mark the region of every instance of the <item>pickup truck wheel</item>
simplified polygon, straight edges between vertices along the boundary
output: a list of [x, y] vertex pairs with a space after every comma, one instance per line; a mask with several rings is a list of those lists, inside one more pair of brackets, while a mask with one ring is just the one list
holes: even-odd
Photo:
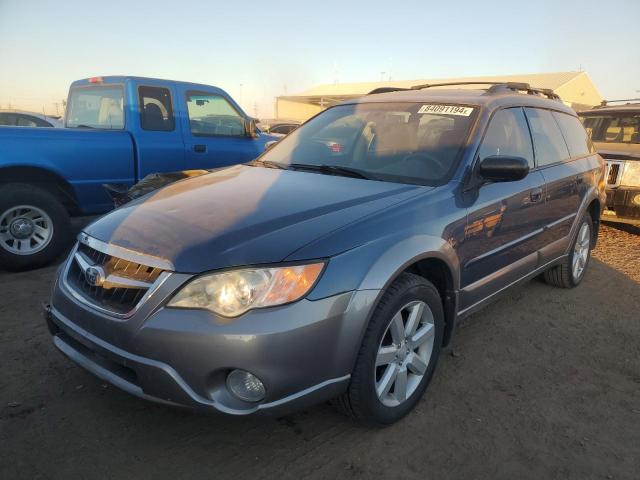
[[544, 278], [547, 284], [562, 288], [573, 288], [580, 284], [586, 272], [589, 263], [591, 251], [593, 243], [593, 218], [587, 213], [582, 219], [579, 225], [577, 233], [572, 245], [569, 255], [564, 259], [562, 263], [544, 272]]
[[54, 260], [67, 244], [71, 236], [71, 226], [69, 217], [65, 209], [55, 196], [42, 189], [24, 184], [4, 185], [0, 189], [0, 266], [15, 271], [23, 270], [42, 266]]
[[383, 427], [399, 420], [412, 410], [421, 398], [429, 383], [436, 366], [441, 347], [444, 330], [444, 313], [441, 299], [437, 290], [432, 284], [420, 276], [404, 273], [384, 293], [371, 319], [365, 334], [347, 392], [335, 401], [337, 407], [364, 425], [375, 427]]

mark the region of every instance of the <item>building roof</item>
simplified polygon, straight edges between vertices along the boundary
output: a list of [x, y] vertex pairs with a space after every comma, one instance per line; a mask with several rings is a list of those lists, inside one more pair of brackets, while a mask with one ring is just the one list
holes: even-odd
[[[323, 84], [287, 97], [309, 97], [316, 96], [339, 97], [362, 95], [367, 93], [376, 88], [385, 87], [394, 87], [409, 88], [415, 85], [435, 83], [470, 82], [517, 82], [528, 83], [533, 87], [550, 89], [555, 90], [582, 75], [586, 75], [585, 72], [576, 71], [572, 72], [565, 72], [530, 74], [483, 76], [474, 77], [427, 79], [382, 81], [374, 82], [350, 83]], [[470, 86], [466, 88], [477, 88], [477, 86]]]

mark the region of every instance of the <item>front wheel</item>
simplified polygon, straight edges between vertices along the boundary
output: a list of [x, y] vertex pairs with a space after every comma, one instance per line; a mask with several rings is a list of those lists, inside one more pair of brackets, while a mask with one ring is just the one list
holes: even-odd
[[340, 408], [364, 425], [380, 427], [391, 424], [399, 420], [412, 410], [421, 398], [434, 372], [441, 347], [444, 329], [444, 314], [441, 299], [437, 290], [432, 284], [420, 276], [404, 273], [384, 293], [371, 319], [365, 334], [347, 392], [335, 402]]
[[0, 186], [0, 266], [15, 271], [24, 270], [41, 266], [51, 262], [59, 255], [68, 242], [71, 235], [71, 228], [70, 219], [65, 209], [55, 196], [46, 191], [39, 188], [24, 184], [16, 184]]

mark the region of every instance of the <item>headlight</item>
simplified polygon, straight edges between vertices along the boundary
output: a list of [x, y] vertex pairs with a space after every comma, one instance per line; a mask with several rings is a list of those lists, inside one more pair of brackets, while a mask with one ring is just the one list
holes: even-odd
[[623, 174], [620, 181], [620, 185], [627, 186], [633, 186], [640, 187], [640, 161], [626, 161], [625, 164]]
[[251, 309], [280, 305], [298, 300], [308, 293], [315, 283], [323, 269], [324, 263], [313, 263], [315, 264], [288, 266], [275, 268], [243, 269], [211, 274], [199, 277], [186, 284], [168, 303], [167, 307], [208, 309], [220, 315], [227, 317], [236, 317]]

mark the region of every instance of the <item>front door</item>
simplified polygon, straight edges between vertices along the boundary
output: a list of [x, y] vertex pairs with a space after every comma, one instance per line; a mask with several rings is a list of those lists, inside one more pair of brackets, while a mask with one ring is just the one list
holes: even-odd
[[261, 153], [261, 142], [255, 138], [245, 135], [245, 117], [224, 96], [213, 92], [188, 90], [185, 96], [187, 108], [187, 124], [185, 134], [185, 140], [187, 163], [187, 169], [210, 169], [250, 161]]
[[[461, 287], [460, 308], [461, 312], [504, 288], [536, 268], [538, 263], [538, 255], [544, 223], [542, 216], [544, 212], [544, 178], [540, 172], [532, 171], [523, 179], [518, 181], [483, 184], [479, 189], [469, 207], [464, 241], [461, 247]], [[527, 159], [533, 170], [534, 166], [532, 142], [522, 108], [510, 108], [496, 111], [487, 129], [478, 154], [478, 161], [493, 155], [515, 156]]]

